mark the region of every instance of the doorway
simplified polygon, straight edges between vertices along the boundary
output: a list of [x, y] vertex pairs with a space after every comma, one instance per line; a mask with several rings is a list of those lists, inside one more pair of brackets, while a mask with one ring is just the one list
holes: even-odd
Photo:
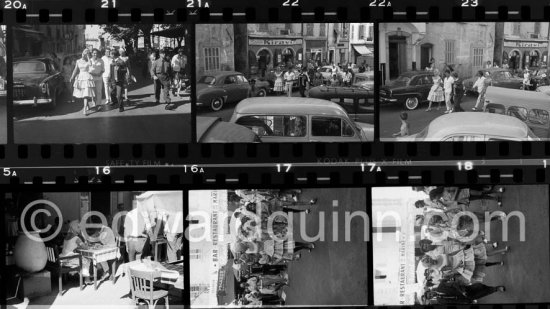
[[110, 192], [91, 192], [91, 202], [90, 206], [91, 206], [90, 210], [93, 211], [97, 211], [105, 215], [106, 219], [110, 216], [111, 212], [111, 205]]
[[402, 73], [407, 72], [407, 58], [406, 47], [407, 45], [405, 36], [390, 36], [388, 42], [389, 40], [389, 58], [388, 56], [389, 64], [389, 78], [394, 79], [398, 77]]
[[432, 56], [433, 45], [429, 43], [426, 43], [421, 45], [421, 52], [420, 67], [421, 71], [430, 66], [430, 60]]

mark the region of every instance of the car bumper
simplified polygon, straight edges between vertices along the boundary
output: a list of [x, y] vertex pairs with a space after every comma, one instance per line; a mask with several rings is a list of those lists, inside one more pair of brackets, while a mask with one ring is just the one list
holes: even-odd
[[390, 98], [380, 97], [380, 102], [385, 103], [394, 103], [398, 102], [398, 99], [394, 98]]
[[16, 100], [13, 101], [14, 105], [33, 105], [46, 104], [50, 104], [52, 103], [52, 99], [48, 98], [36, 98], [32, 99]]

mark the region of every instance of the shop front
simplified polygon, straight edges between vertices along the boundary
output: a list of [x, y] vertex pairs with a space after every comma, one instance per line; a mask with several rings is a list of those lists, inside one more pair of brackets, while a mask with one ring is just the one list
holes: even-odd
[[305, 56], [306, 60], [310, 60], [319, 63], [326, 61], [327, 53], [327, 41], [325, 40], [306, 40], [305, 45], [306, 43], [306, 51]]
[[248, 40], [249, 67], [252, 75], [257, 74], [264, 75], [266, 71], [267, 71], [278, 66], [283, 66], [287, 67], [294, 65], [301, 64], [304, 59], [303, 38], [276, 38], [254, 37], [250, 36]]
[[374, 58], [373, 47], [370, 47], [364, 44], [352, 44], [352, 57], [351, 62], [360, 65], [364, 63], [366, 65], [370, 65], [368, 66], [372, 67], [374, 62]]
[[503, 61], [507, 61], [508, 67], [511, 69], [517, 70], [527, 68], [531, 69], [540, 67], [547, 64], [548, 58], [548, 41], [540, 40], [513, 40], [505, 39], [504, 42]]

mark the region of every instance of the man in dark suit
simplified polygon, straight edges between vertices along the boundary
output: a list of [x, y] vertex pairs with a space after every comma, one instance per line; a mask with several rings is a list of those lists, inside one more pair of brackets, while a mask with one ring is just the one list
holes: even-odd
[[153, 62], [151, 69], [151, 74], [153, 78], [155, 85], [155, 96], [156, 104], [160, 104], [160, 93], [162, 88], [164, 100], [168, 107], [171, 102], [169, 91], [170, 87], [172, 72], [171, 65], [169, 59], [167, 59], [167, 51], [163, 49], [160, 52], [160, 57]]

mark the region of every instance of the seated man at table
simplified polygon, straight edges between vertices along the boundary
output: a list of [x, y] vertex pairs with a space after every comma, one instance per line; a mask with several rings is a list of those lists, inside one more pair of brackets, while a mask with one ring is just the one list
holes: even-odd
[[[116, 240], [112, 229], [104, 225], [103, 225], [88, 239], [93, 247], [98, 249], [101, 248], [109, 248], [116, 247]], [[105, 280], [110, 276], [108, 262], [101, 262], [100, 264], [103, 271], [103, 275], [100, 280]]]
[[142, 259], [147, 256], [150, 256], [150, 245], [149, 232], [146, 226], [144, 218], [137, 208], [135, 208], [127, 213], [124, 222], [124, 238], [126, 241], [126, 248], [128, 253], [128, 257], [130, 262], [135, 261], [137, 254], [140, 254]]
[[[63, 241], [62, 251], [59, 255], [59, 257], [64, 257], [79, 254], [75, 251], [78, 249], [87, 249], [88, 245], [84, 241], [84, 239], [81, 232], [81, 228], [78, 220], [74, 220], [69, 223], [69, 228], [68, 232]], [[90, 261], [87, 259], [83, 259], [82, 262], [83, 263], [81, 271], [84, 278], [86, 284], [91, 284], [89, 268], [90, 266]], [[75, 267], [79, 265], [79, 257], [74, 258], [62, 260], [62, 265], [69, 267]]]

